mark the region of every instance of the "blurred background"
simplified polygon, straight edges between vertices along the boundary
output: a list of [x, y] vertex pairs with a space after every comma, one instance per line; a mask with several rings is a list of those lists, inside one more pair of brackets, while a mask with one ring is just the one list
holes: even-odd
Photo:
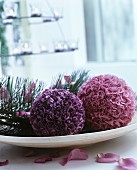
[[93, 76], [101, 74], [113, 74], [125, 79], [135, 92], [137, 92], [137, 0], [116, 0], [112, 2], [112, 0], [52, 0], [0, 0], [0, 59], [1, 63], [0, 66], [0, 76], [9, 75], [23, 77], [28, 77], [45, 81], [47, 84], [51, 84], [52, 79], [60, 73], [64, 73], [68, 75], [73, 71], [79, 69], [83, 69], [90, 70], [90, 75]]

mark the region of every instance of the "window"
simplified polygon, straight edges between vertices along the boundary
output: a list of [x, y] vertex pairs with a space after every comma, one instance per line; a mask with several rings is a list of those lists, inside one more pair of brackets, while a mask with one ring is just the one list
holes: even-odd
[[87, 51], [88, 61], [103, 62], [110, 62], [133, 61], [137, 61], [137, 47], [136, 49], [137, 43], [137, 1], [135, 0], [113, 0], [115, 1], [107, 0], [84, 0], [85, 22], [86, 27], [86, 31]]

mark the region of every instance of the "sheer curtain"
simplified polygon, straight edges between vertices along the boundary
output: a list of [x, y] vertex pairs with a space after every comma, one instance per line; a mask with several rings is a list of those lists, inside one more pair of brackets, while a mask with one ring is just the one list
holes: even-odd
[[137, 69], [137, 1], [135, 0], [83, 0], [84, 2], [85, 23], [86, 33], [87, 53], [87, 57], [88, 61], [86, 67], [90, 70], [91, 76], [103, 74], [112, 74], [124, 79], [133, 90], [137, 93], [137, 73], [136, 75]]
[[115, 1], [107, 0], [84, 0], [85, 18], [86, 23], [87, 45], [88, 59], [89, 61], [106, 62], [110, 62], [115, 61], [113, 62], [130, 61], [137, 61], [137, 26], [137, 1], [135, 0], [113, 0]]

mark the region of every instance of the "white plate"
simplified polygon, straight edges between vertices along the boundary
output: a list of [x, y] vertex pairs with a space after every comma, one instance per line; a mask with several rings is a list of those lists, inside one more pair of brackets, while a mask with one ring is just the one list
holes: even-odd
[[97, 132], [92, 133], [88, 133], [73, 135], [62, 136], [48, 137], [24, 137], [6, 136], [0, 135], [0, 143], [5, 143], [14, 145], [19, 146], [29, 147], [44, 148], [50, 148], [73, 147], [93, 144], [96, 143], [119, 137], [137, 129], [137, 119], [134, 119], [134, 120], [130, 125], [123, 127], [115, 129]]

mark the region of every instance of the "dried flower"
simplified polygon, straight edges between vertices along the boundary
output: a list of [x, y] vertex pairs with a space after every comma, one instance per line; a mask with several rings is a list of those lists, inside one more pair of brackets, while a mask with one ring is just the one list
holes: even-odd
[[74, 94], [69, 92], [69, 91], [62, 89], [46, 89], [34, 102], [31, 109], [30, 114], [30, 122], [35, 133], [39, 136], [56, 136], [74, 134], [79, 133], [83, 128], [85, 120], [85, 114], [83, 106], [81, 100]]
[[132, 119], [135, 112], [136, 101], [135, 100], [135, 95], [132, 89], [127, 85], [125, 81], [113, 75], [99, 75], [101, 76], [96, 76], [90, 79], [82, 85], [82, 86], [78, 93], [78, 97], [82, 100], [85, 108], [86, 120], [93, 130], [105, 130], [122, 127], [122, 126], [126, 126]]

